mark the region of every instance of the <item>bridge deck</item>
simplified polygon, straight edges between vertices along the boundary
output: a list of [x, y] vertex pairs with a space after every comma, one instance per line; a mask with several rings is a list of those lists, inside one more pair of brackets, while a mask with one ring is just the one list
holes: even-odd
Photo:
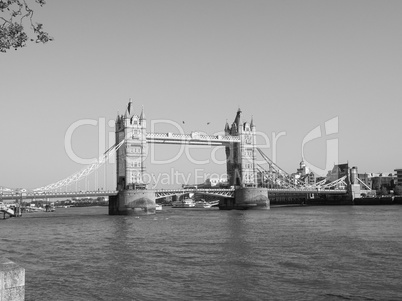
[[269, 188], [268, 191], [274, 193], [293, 194], [330, 194], [334, 195], [335, 194], [340, 195], [345, 194], [348, 192], [345, 190], [334, 190], [326, 189], [328, 190], [321, 189], [323, 190], [313, 189], [273, 189]]
[[69, 192], [48, 192], [34, 193], [12, 194], [6, 194], [0, 195], [0, 200], [6, 200], [27, 199], [50, 198], [76, 197], [93, 197], [108, 196], [117, 195], [119, 191], [91, 191]]
[[[111, 190], [113, 191], [91, 191], [69, 192], [50, 192], [14, 194], [0, 194], [0, 200], [34, 199], [43, 198], [52, 198], [75, 197], [91, 197], [110, 196], [117, 195], [118, 191]], [[157, 189], [153, 190], [160, 198], [162, 194], [165, 196], [177, 194], [192, 193], [202, 193], [220, 196], [232, 197], [236, 189]], [[347, 190], [332, 190], [302, 189], [274, 189], [268, 188], [268, 193], [297, 194], [324, 194], [339, 195], [346, 194]]]

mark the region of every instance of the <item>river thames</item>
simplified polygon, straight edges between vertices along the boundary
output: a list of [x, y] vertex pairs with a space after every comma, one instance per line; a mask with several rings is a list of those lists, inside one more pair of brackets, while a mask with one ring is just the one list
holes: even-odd
[[217, 209], [178, 209], [167, 207], [153, 216], [108, 216], [106, 207], [95, 207], [58, 209], [54, 212], [29, 213], [20, 218], [0, 220], [0, 255], [12, 260], [26, 269], [26, 301], [85, 300], [349, 300], [402, 300], [402, 206], [344, 206], [318, 207], [284, 207], [263, 211], [221, 211]]

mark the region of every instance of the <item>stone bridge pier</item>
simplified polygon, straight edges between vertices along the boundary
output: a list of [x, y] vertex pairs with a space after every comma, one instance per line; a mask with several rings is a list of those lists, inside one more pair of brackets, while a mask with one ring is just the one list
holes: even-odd
[[142, 189], [127, 189], [125, 190], [119, 191], [118, 195], [109, 197], [109, 215], [140, 215], [155, 214], [156, 209], [155, 194], [154, 190]]
[[270, 209], [270, 202], [268, 196], [268, 188], [248, 187], [239, 187], [235, 189], [235, 198], [226, 198], [220, 201], [219, 206], [220, 210], [229, 210], [234, 209], [243, 210], [248, 209], [261, 210]]

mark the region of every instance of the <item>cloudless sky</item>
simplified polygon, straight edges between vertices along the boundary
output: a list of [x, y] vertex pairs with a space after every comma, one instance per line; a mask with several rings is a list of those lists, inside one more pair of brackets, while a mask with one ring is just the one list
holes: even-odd
[[[106, 120], [106, 139], [113, 130], [107, 122], [115, 119], [117, 112], [123, 113], [129, 98], [133, 99], [135, 112], [139, 115], [143, 104], [148, 123], [164, 119], [178, 122], [185, 132], [200, 131], [212, 134], [223, 131], [226, 120], [233, 122], [237, 109], [241, 107], [243, 121], [250, 121], [252, 115], [257, 128], [271, 139], [273, 134], [286, 133], [277, 142], [275, 150], [271, 147], [264, 150], [271, 158], [275, 152], [277, 164], [290, 173], [297, 170], [302, 154], [302, 140], [319, 125], [324, 135], [306, 144], [304, 149], [305, 161], [322, 169], [326, 166], [326, 139], [338, 139], [340, 164], [346, 162], [359, 168], [359, 172], [389, 172], [402, 167], [400, 138], [402, 99], [402, 1], [254, 1], [209, 1], [114, 1], [96, 0], [76, 1], [49, 0], [43, 8], [36, 8], [35, 17], [56, 40], [45, 45], [33, 43], [22, 49], [0, 54], [0, 131], [1, 135], [0, 186], [33, 188], [46, 185], [69, 176], [85, 166], [73, 161], [66, 153], [64, 139], [68, 128], [75, 122], [82, 120]], [[75, 153], [84, 158], [99, 157], [99, 127], [89, 125], [78, 128], [72, 136], [72, 147]], [[147, 171], [156, 175], [177, 170], [194, 178], [195, 168], [211, 173], [225, 173], [225, 164], [193, 164], [183, 155], [175, 163], [147, 165]], [[155, 146], [155, 154], [160, 160], [174, 157], [179, 147]], [[190, 149], [193, 158], [207, 161], [211, 156], [212, 148]], [[325, 137], [325, 122], [338, 117], [338, 132]], [[108, 164], [106, 173], [110, 176], [103, 179], [107, 188], [114, 189], [114, 165]], [[174, 131], [168, 127], [159, 126], [158, 132]], [[220, 148], [215, 155], [224, 159], [224, 149]]]

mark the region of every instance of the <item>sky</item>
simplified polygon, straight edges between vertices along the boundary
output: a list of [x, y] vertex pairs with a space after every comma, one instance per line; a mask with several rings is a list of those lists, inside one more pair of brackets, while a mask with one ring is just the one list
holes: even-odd
[[[223, 131], [226, 121], [232, 123], [239, 107], [242, 111], [243, 122], [253, 120], [261, 137], [267, 137], [270, 145], [261, 146], [265, 153], [287, 172], [295, 172], [303, 156], [308, 166], [322, 171], [336, 163], [347, 163], [358, 168], [360, 172], [390, 172], [401, 167], [400, 113], [402, 108], [402, 1], [255, 1], [209, 1], [107, 1], [103, 0], [69, 1], [55, 0], [35, 9], [35, 17], [56, 40], [45, 45], [33, 43], [22, 49], [0, 54], [0, 132], [1, 136], [0, 165], [0, 186], [15, 188], [33, 188], [43, 186], [65, 178], [85, 167], [71, 158], [66, 149], [67, 142], [79, 158], [97, 158], [101, 149], [113, 142], [113, 121], [118, 113], [123, 114], [130, 97], [133, 101], [135, 113], [140, 114], [143, 105], [148, 125], [157, 124], [155, 132], [176, 132], [175, 123], [186, 133], [196, 131], [215, 134]], [[155, 164], [147, 161], [147, 172], [155, 176], [179, 173], [190, 182], [200, 180], [197, 174], [225, 174], [224, 149], [211, 148], [191, 149], [173, 161], [181, 147], [161, 145], [153, 147]], [[111, 189], [115, 188], [114, 166], [111, 162], [96, 176], [99, 185]], [[77, 127], [66, 142], [66, 133], [79, 122], [96, 124]]]

